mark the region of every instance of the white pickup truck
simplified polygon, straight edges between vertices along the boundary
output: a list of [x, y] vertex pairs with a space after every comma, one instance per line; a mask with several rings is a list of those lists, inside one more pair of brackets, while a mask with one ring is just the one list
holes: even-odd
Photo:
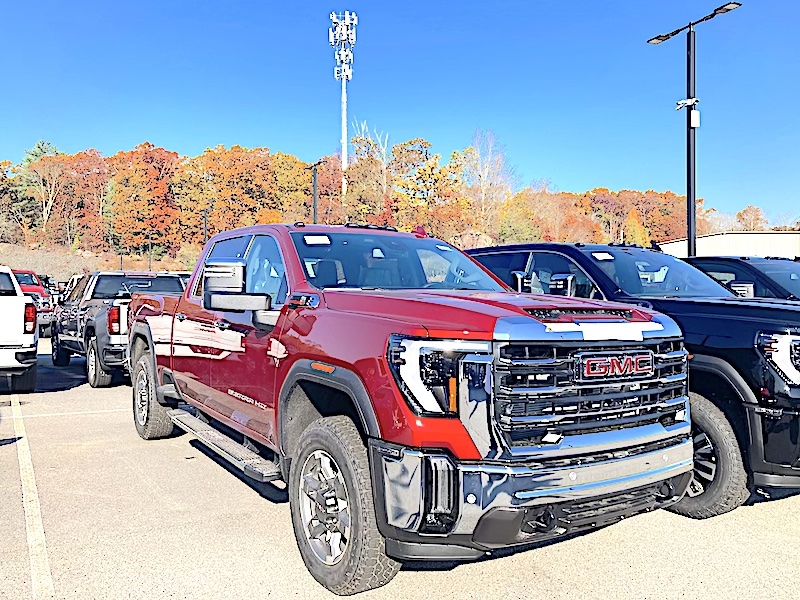
[[33, 300], [22, 292], [17, 281], [9, 267], [0, 265], [0, 377], [10, 377], [10, 386], [12, 392], [32, 392], [36, 385], [38, 333], [36, 307]]

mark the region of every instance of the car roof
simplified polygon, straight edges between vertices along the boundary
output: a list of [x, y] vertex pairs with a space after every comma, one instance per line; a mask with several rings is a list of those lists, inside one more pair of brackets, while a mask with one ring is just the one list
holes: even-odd
[[531, 242], [529, 243], [484, 247], [466, 250], [467, 253], [472, 253], [498, 251], [522, 251], [534, 249], [573, 249], [579, 251], [587, 252], [614, 249], [633, 249], [657, 252], [655, 249], [632, 244], [593, 244], [558, 242]]
[[239, 236], [270, 232], [276, 229], [283, 230], [290, 233], [296, 232], [325, 234], [330, 233], [374, 234], [378, 233], [409, 238], [420, 237], [427, 237], [427, 234], [402, 232], [393, 227], [368, 224], [349, 223], [341, 225], [307, 224], [300, 222], [290, 224], [263, 224], [229, 230], [215, 234], [209, 241], [214, 241]]

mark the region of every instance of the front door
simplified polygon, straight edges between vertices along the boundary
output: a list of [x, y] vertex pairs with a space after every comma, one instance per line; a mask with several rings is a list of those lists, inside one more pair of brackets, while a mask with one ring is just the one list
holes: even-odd
[[253, 311], [218, 313], [216, 326], [219, 336], [226, 335], [233, 341], [234, 337], [242, 342], [242, 348], [229, 350], [212, 366], [211, 381], [214, 402], [226, 405], [225, 411], [233, 421], [248, 429], [257, 439], [274, 446], [276, 442], [274, 426], [275, 376], [280, 354], [276, 349], [277, 339], [281, 324], [279, 318], [288, 293], [284, 264], [276, 241], [271, 235], [256, 235], [251, 243], [247, 254], [246, 283], [246, 293], [269, 294], [273, 310], [261, 315], [262, 321], [258, 326], [254, 324]]
[[[223, 331], [219, 328], [221, 317], [220, 312], [203, 309], [203, 276], [201, 271], [192, 288], [186, 290], [176, 309], [172, 325], [172, 369], [175, 382], [180, 392], [197, 403], [206, 405], [210, 409], [224, 416], [230, 417], [227, 407], [214, 399], [210, 381], [210, 374], [229, 353], [240, 351], [243, 346], [243, 337], [235, 332]], [[252, 236], [239, 236], [215, 242], [206, 259], [243, 258]]]

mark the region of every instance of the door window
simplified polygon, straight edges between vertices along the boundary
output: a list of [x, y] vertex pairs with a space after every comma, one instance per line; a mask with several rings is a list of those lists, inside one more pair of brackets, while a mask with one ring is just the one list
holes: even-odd
[[[518, 284], [517, 277], [511, 274], [515, 271], [528, 272], [528, 265], [530, 257], [530, 252], [526, 251], [519, 251], [517, 252], [499, 252], [475, 256], [474, 258], [488, 269], [510, 287], [515, 290], [518, 289]], [[542, 293], [543, 290], [538, 282], [532, 282], [530, 291], [533, 293]], [[526, 288], [522, 291], [529, 291]]]
[[586, 274], [575, 262], [565, 256], [553, 253], [533, 252], [528, 272], [532, 281], [532, 287], [539, 285], [544, 293], [550, 293], [550, 282], [553, 275], [574, 275], [576, 287], [575, 297], [594, 299], [601, 299], [602, 295], [591, 279]]
[[272, 307], [277, 310], [284, 305], [288, 292], [288, 287], [284, 264], [276, 240], [270, 235], [259, 235], [254, 238], [247, 255], [246, 292], [256, 294], [268, 294], [271, 298]]
[[[243, 258], [246, 252], [252, 236], [238, 236], [217, 241], [214, 245], [205, 260], [214, 259], [232, 259]], [[192, 294], [194, 296], [201, 296], [203, 292], [203, 277], [201, 273], [196, 282]]]
[[78, 282], [75, 287], [72, 291], [66, 301], [72, 302], [79, 301], [82, 297], [86, 288], [89, 278], [88, 276], [83, 276]]

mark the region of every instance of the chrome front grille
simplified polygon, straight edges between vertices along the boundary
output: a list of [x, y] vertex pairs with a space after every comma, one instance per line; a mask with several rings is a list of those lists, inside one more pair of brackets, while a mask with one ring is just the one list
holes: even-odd
[[[557, 443], [564, 437], [660, 423], [666, 427], [684, 418], [677, 413], [685, 409], [687, 389], [687, 354], [681, 342], [673, 339], [638, 342], [563, 342], [558, 345], [514, 342], [498, 344], [495, 351], [495, 419], [507, 443], [512, 446], [536, 446]], [[602, 376], [586, 380], [581, 377], [585, 355], [615, 357], [620, 364], [626, 356], [651, 356], [648, 373]]]

